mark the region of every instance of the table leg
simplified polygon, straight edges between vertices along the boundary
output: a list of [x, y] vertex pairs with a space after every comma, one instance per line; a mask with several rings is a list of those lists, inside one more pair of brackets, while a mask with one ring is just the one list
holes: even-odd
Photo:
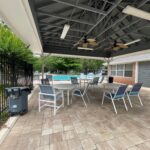
[[67, 90], [67, 105], [69, 105], [69, 90]]

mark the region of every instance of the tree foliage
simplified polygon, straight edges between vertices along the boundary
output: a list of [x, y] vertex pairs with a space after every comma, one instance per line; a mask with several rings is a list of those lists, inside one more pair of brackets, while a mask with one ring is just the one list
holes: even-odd
[[45, 67], [45, 72], [49, 71], [53, 73], [53, 72], [66, 73], [70, 72], [75, 73], [83, 72], [87, 71], [91, 71], [94, 72], [98, 70], [102, 65], [103, 61], [99, 60], [90, 60], [86, 59], [72, 58], [59, 57], [49, 56], [43, 56], [45, 57], [37, 58], [34, 65], [34, 70], [36, 70], [41, 71], [43, 63]]
[[57, 72], [61, 72], [68, 73], [68, 71], [75, 70], [76, 70], [76, 71], [81, 69], [81, 65], [79, 61], [79, 59], [65, 58], [64, 57], [44, 56], [45, 57], [37, 58], [34, 65], [34, 69], [40, 71], [41, 71], [43, 63], [45, 67], [45, 71]]
[[1, 53], [5, 53], [10, 55], [15, 56], [16, 59], [20, 59], [25, 61], [29, 63], [33, 63], [34, 59], [33, 55], [31, 51], [28, 47], [28, 46], [23, 43], [16, 35], [11, 32], [11, 31], [5, 24], [1, 23], [0, 26], [0, 51]]

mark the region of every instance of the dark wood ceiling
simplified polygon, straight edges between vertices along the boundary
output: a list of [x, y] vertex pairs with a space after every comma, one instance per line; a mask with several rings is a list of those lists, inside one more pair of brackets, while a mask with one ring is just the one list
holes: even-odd
[[[150, 12], [150, 0], [88, 0], [29, 0], [29, 2], [40, 38], [43, 46], [43, 51], [45, 52], [61, 54], [78, 55], [98, 57], [110, 57], [113, 55], [120, 55], [125, 53], [129, 53], [135, 51], [143, 50], [142, 45], [146, 46], [146, 49], [150, 48], [149, 41], [150, 43], [150, 22], [146, 20], [124, 14], [123, 15], [122, 10], [128, 5]], [[79, 50], [73, 45], [82, 40], [86, 34], [90, 38], [95, 38], [99, 45], [95, 47], [93, 51]], [[119, 42], [126, 43], [137, 39], [141, 39], [141, 41], [137, 43], [133, 44], [127, 49], [120, 50], [119, 52], [114, 52], [111, 48], [115, 40]], [[60, 38], [64, 25], [69, 23], [71, 27], [65, 39], [64, 40], [60, 39]]]

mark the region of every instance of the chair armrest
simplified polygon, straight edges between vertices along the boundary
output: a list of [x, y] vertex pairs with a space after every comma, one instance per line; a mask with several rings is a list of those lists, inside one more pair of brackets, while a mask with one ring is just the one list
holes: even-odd
[[105, 91], [107, 90], [104, 91], [105, 93], [106, 94], [112, 95], [112, 92], [110, 91]]
[[80, 91], [81, 93], [81, 90], [80, 89], [76, 89], [76, 88], [71, 91]]
[[57, 88], [52, 88], [54, 89], [54, 93], [57, 93], [59, 90], [59, 92], [61, 91]]
[[63, 93], [63, 91], [58, 91], [60, 92], [56, 92], [54, 95], [64, 94]]
[[55, 96], [57, 94], [53, 94], [41, 93], [40, 91], [39, 95], [51, 96]]
[[73, 94], [76, 90], [77, 91], [81, 93], [81, 90], [79, 89], [73, 89], [72, 92]]

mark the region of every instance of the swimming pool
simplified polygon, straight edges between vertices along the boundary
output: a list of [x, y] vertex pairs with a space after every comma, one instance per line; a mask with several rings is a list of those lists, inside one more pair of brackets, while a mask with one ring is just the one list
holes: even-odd
[[[79, 75], [59, 75], [55, 74], [57, 75], [52, 75], [52, 79], [55, 81], [67, 81], [71, 79], [71, 77], [79, 77]], [[48, 78], [48, 75], [47, 76]]]

